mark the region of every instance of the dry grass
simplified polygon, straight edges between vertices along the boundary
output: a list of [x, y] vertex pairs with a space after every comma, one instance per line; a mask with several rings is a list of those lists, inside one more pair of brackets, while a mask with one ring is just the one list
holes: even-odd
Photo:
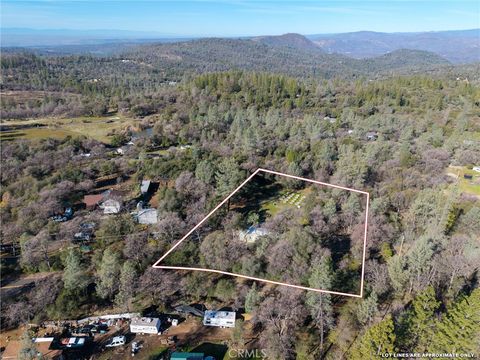
[[112, 132], [124, 129], [130, 126], [134, 126], [136, 122], [134, 119], [126, 118], [118, 115], [106, 117], [85, 117], [57, 119], [51, 118], [26, 120], [4, 121], [1, 125], [16, 126], [33, 126], [31, 127], [0, 132], [0, 140], [4, 141], [8, 140], [23, 139], [35, 140], [40, 139], [51, 138], [62, 139], [68, 136], [85, 136], [90, 137], [105, 143], [110, 143]]

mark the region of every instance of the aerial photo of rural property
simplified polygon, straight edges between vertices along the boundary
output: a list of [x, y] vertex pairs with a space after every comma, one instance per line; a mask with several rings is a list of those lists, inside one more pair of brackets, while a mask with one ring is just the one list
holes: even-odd
[[243, 360], [343, 360], [480, 358], [480, 8], [477, 0], [379, 0], [355, 1], [275, 0], [0, 0], [0, 360]]

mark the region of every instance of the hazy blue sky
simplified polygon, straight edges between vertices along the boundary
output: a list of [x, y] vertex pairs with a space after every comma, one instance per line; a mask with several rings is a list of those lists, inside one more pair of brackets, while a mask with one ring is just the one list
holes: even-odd
[[99, 1], [75, 1], [35, 0], [37, 1], [1, 0], [1, 23], [4, 28], [16, 27], [46, 29], [112, 29], [146, 31], [154, 31], [172, 35], [201, 36], [222, 35], [226, 36], [272, 34], [295, 32], [305, 34], [345, 32], [363, 30], [383, 31], [388, 32], [442, 30], [480, 28], [480, 0], [462, 1], [415, 1], [411, 0], [389, 1], [246, 1], [239, 0], [198, 1]]

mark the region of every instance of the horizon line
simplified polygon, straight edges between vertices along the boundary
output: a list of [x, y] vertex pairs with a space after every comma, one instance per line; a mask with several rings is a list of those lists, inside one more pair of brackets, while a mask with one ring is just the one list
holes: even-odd
[[[81, 33], [96, 32], [118, 32], [120, 36], [121, 33], [135, 35], [143, 34], [144, 35], [153, 34], [150, 38], [155, 39], [154, 34], [166, 38], [201, 38], [218, 37], [231, 38], [242, 37], [246, 38], [250, 37], [271, 36], [279, 36], [289, 34], [299, 34], [305, 36], [337, 35], [359, 33], [364, 32], [382, 34], [412, 34], [431, 33], [471, 31], [480, 31], [480, 27], [476, 28], [439, 29], [435, 30], [409, 31], [380, 31], [364, 29], [354, 30], [356, 31], [332, 32], [322, 32], [306, 33], [291, 31], [267, 34], [210, 34], [187, 34], [163, 32], [160, 30], [143, 30], [125, 29], [103, 28], [90, 28], [86, 29], [72, 28], [46, 28], [12, 27], [0, 27], [0, 35], [4, 36], [1, 32], [4, 31], [18, 31], [25, 30], [33, 32], [52, 31], [59, 31], [57, 32], [68, 31]], [[142, 39], [140, 36], [138, 39]]]

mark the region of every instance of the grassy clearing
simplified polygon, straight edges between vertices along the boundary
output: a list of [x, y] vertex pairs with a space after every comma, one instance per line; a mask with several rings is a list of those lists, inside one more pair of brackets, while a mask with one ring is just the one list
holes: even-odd
[[[457, 184], [461, 192], [466, 194], [475, 195], [480, 197], [480, 173], [472, 170], [465, 167], [455, 166], [449, 166], [448, 170], [448, 174], [449, 174], [457, 179]], [[474, 178], [470, 179], [465, 179], [463, 175], [470, 175]]]
[[307, 188], [301, 190], [295, 191], [283, 191], [279, 192], [276, 196], [262, 203], [261, 209], [265, 211], [272, 216], [285, 209], [290, 208], [300, 208], [304, 205], [305, 200], [311, 191], [311, 188], [307, 187]]
[[111, 139], [111, 135], [113, 131], [123, 129], [131, 125], [135, 125], [135, 120], [117, 115], [106, 117], [85, 117], [56, 119], [50, 118], [19, 121], [4, 121], [1, 125], [12, 126], [32, 126], [27, 128], [23, 128], [0, 132], [0, 140], [5, 141], [19, 139], [25, 139], [34, 140], [48, 138], [62, 139], [68, 136], [86, 136], [108, 144]]

